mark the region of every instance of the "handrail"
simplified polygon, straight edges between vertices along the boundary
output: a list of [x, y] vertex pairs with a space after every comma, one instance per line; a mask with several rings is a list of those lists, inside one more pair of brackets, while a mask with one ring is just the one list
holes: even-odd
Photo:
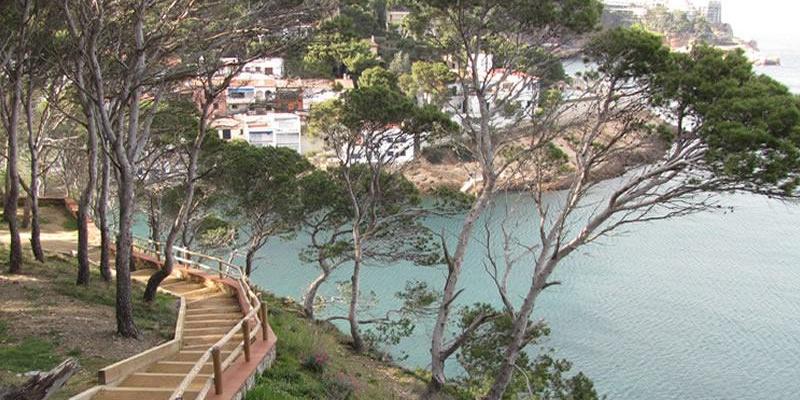
[[[219, 352], [236, 334], [240, 330], [249, 333], [221, 364], [220, 373], [230, 366], [241, 353], [243, 346], [246, 350], [250, 346], [244, 346], [244, 341], [252, 342], [257, 337], [259, 329], [265, 332], [266, 312], [260, 299], [253, 289], [246, 274], [241, 267], [216, 257], [196, 252], [180, 246], [173, 246], [172, 250], [174, 259], [185, 266], [202, 270], [212, 274], [218, 274], [220, 278], [228, 278], [236, 282], [250, 309], [226, 334], [204, 352], [168, 399], [171, 400], [181, 400], [189, 386], [196, 379], [203, 367], [215, 351]], [[134, 236], [133, 246], [145, 253], [152, 253], [160, 258], [164, 244], [153, 240]], [[212, 377], [209, 377], [196, 399], [203, 399], [210, 389]], [[251, 329], [243, 328], [244, 324], [250, 324], [250, 320], [256, 320]], [[213, 380], [221, 379], [216, 370]], [[266, 334], [263, 340], [267, 340]]]

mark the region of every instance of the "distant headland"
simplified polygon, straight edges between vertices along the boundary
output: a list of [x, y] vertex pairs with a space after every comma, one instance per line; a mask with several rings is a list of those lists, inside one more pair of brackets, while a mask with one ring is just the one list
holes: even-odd
[[734, 35], [733, 27], [722, 20], [722, 5], [720, 1], [711, 0], [702, 6], [696, 6], [690, 0], [682, 8], [669, 8], [663, 1], [651, 0], [606, 0], [602, 20], [604, 28], [627, 27], [639, 25], [649, 30], [663, 35], [665, 43], [676, 51], [689, 51], [696, 43], [703, 42], [725, 50], [742, 49], [748, 58], [756, 65], [780, 65], [780, 55], [766, 55], [761, 52], [756, 41], [740, 39]]

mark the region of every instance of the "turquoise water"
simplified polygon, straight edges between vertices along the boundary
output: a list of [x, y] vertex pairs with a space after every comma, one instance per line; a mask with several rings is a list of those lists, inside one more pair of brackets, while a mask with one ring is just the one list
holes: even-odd
[[[562, 263], [554, 276], [563, 283], [544, 292], [534, 314], [550, 323], [553, 335], [540, 346], [555, 349], [557, 355], [574, 361], [574, 371], [585, 371], [595, 382], [599, 390], [614, 399], [800, 399], [800, 207], [749, 195], [735, 195], [722, 198], [722, 202], [733, 207], [733, 212], [718, 212], [636, 226], [625, 233], [585, 247]], [[290, 242], [274, 241], [263, 250], [254, 279], [258, 284], [280, 295], [299, 299], [316, 272], [313, 266], [300, 264], [295, 254], [304, 245], [302, 236]], [[394, 304], [391, 294], [401, 289], [406, 280], [424, 280], [440, 288], [445, 276], [441, 269], [398, 264], [389, 266], [370, 266], [363, 273], [364, 292], [374, 291], [381, 298], [374, 311], [385, 310]], [[473, 243], [464, 266], [462, 303], [480, 301], [498, 302], [482, 265], [481, 246]], [[407, 356], [403, 364], [412, 367], [426, 367], [428, 360], [430, 321], [419, 321], [414, 335], [390, 350], [397, 356]], [[512, 295], [522, 296], [530, 279], [523, 266], [512, 275]], [[433, 219], [429, 223], [455, 233], [460, 220]], [[507, 196], [500, 203], [516, 210], [527, 204], [521, 196]], [[490, 225], [496, 226], [507, 212], [504, 207], [489, 214]], [[514, 214], [523, 238], [531, 218]], [[322, 295], [332, 297], [337, 294], [333, 284], [324, 287]], [[334, 280], [347, 280], [347, 268], [342, 268]], [[342, 314], [343, 308], [331, 307], [324, 314]], [[457, 365], [449, 365], [451, 373], [458, 373]]]
[[[800, 207], [750, 195], [732, 195], [721, 198], [723, 204], [734, 207], [732, 212], [717, 212], [632, 227], [626, 232], [583, 248], [560, 265], [554, 278], [563, 283], [544, 292], [535, 309], [536, 318], [544, 318], [552, 328], [552, 336], [539, 347], [555, 349], [556, 355], [574, 361], [574, 371], [583, 371], [594, 380], [599, 391], [615, 399], [690, 400], [747, 399], [800, 400]], [[318, 274], [313, 266], [301, 264], [296, 255], [305, 243], [302, 235], [292, 241], [272, 241], [260, 254], [259, 267], [252, 278], [260, 285], [280, 295], [301, 299], [307, 284]], [[440, 289], [445, 275], [443, 270], [399, 263], [390, 266], [373, 265], [363, 271], [363, 292], [375, 292], [380, 300], [373, 309], [375, 315], [397, 304], [392, 297], [409, 280], [423, 280]], [[461, 304], [480, 301], [497, 303], [493, 287], [483, 268], [480, 246], [473, 243], [463, 270]], [[389, 350], [408, 367], [426, 367], [429, 361], [430, 320], [420, 320], [414, 335]], [[794, 93], [800, 91], [800, 54], [794, 44], [778, 49], [784, 66], [757, 69], [787, 84]], [[530, 278], [521, 267], [511, 276], [512, 293], [518, 300], [524, 293]], [[429, 223], [452, 234], [460, 227], [460, 220], [431, 219]], [[344, 306], [330, 306], [321, 315], [345, 315]], [[518, 196], [509, 196], [501, 203], [519, 207], [526, 201]], [[504, 210], [496, 210], [488, 217], [495, 228], [504, 215]], [[333, 282], [322, 288], [321, 294], [331, 298], [337, 295]], [[331, 282], [348, 280], [348, 268], [341, 268]], [[529, 237], [530, 225], [519, 227], [521, 237]], [[449, 364], [450, 374], [458, 374], [458, 365]], [[531, 222], [530, 216], [515, 219], [523, 224]], [[566, 68], [572, 72], [582, 66], [573, 65]]]
[[[563, 283], [544, 292], [535, 310], [536, 318], [544, 318], [552, 327], [552, 336], [540, 346], [555, 349], [556, 355], [574, 361], [574, 371], [583, 371], [594, 380], [598, 390], [613, 399], [693, 400], [743, 399], [800, 400], [800, 205], [793, 205], [750, 195], [723, 196], [722, 203], [733, 207], [733, 212], [717, 212], [632, 227], [627, 232], [581, 249], [561, 264], [554, 277]], [[305, 244], [303, 235], [291, 241], [272, 240], [261, 252], [253, 278], [260, 286], [281, 295], [299, 299], [317, 272], [312, 265], [302, 265], [296, 256]], [[407, 280], [425, 280], [438, 289], [444, 281], [444, 270], [398, 263], [390, 266], [373, 265], [363, 270], [363, 292], [375, 292], [380, 300], [372, 309], [376, 315], [396, 304], [392, 294], [401, 289]], [[498, 303], [483, 267], [480, 246], [473, 243], [463, 270], [461, 304], [482, 301]], [[410, 367], [426, 367], [429, 361], [430, 320], [420, 320], [414, 335], [389, 350]], [[785, 66], [758, 69], [787, 84], [795, 92], [800, 91], [800, 53], [787, 47], [780, 51]], [[521, 268], [512, 275], [512, 293], [519, 298], [525, 291], [530, 276]], [[328, 298], [337, 296], [334, 281], [348, 279], [348, 268], [341, 268], [320, 293]], [[460, 220], [430, 219], [429, 224], [454, 234], [460, 226]], [[521, 237], [529, 237], [531, 217], [515, 215]], [[526, 203], [520, 196], [508, 196], [500, 202], [517, 209]], [[500, 208], [487, 217], [496, 229], [506, 210]], [[331, 306], [321, 315], [344, 315], [344, 307]], [[450, 374], [458, 374], [457, 365], [450, 364]]]

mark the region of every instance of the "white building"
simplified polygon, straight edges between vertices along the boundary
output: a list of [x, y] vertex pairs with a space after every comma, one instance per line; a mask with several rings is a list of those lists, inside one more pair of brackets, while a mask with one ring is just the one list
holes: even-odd
[[367, 155], [369, 150], [372, 149], [369, 159], [374, 163], [380, 161], [385, 164], [392, 165], [402, 165], [414, 159], [414, 144], [413, 135], [405, 133], [398, 127], [389, 127], [386, 131], [371, 136], [369, 143], [366, 143], [366, 134], [359, 143], [347, 150], [347, 145], [342, 145], [337, 150], [339, 160], [348, 160], [352, 163], [358, 164], [367, 162]]
[[400, 6], [393, 6], [387, 8], [386, 13], [386, 25], [387, 31], [393, 27], [401, 26], [403, 22], [411, 13], [407, 8]]
[[[489, 103], [489, 111], [494, 118], [492, 122], [499, 127], [514, 123], [524, 119], [532, 113], [538, 100], [539, 88], [539, 82], [537, 78], [521, 72], [517, 72], [500, 69], [493, 69], [488, 71], [485, 79], [487, 92], [486, 97]], [[480, 118], [480, 111], [478, 97], [473, 93], [463, 93], [462, 87], [456, 83], [450, 86], [453, 95], [443, 111], [452, 115], [455, 122], [462, 124], [465, 118]]]
[[301, 121], [299, 116], [291, 113], [269, 113], [257, 115], [237, 114], [220, 118], [212, 122], [212, 127], [216, 129], [220, 138], [224, 140], [243, 140], [255, 146], [267, 146], [291, 148], [299, 153], [302, 151], [301, 138]]
[[[284, 75], [284, 59], [277, 57], [269, 57], [267, 58], [261, 58], [253, 60], [244, 65], [241, 71], [237, 76], [237, 78], [246, 80], [251, 79], [282, 78]], [[238, 63], [238, 58], [223, 58], [221, 62], [228, 64], [234, 64]], [[230, 70], [222, 70], [223, 75]]]

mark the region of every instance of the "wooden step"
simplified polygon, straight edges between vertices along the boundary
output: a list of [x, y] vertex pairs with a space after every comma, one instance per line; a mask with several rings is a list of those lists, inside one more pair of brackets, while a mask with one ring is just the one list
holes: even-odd
[[[181, 350], [175, 355], [164, 361], [186, 361], [195, 362], [199, 360], [205, 350]], [[230, 353], [230, 351], [223, 350], [221, 353], [223, 361]]]
[[[94, 400], [168, 400], [174, 391], [174, 389], [154, 388], [141, 388], [119, 387], [105, 387], [91, 398]], [[183, 400], [194, 400], [199, 393], [199, 390], [184, 392]]]
[[239, 303], [237, 299], [233, 297], [225, 295], [216, 295], [218, 296], [213, 296], [187, 302], [187, 308], [191, 309], [194, 308], [225, 306], [238, 305]]
[[207, 327], [225, 327], [229, 328], [237, 324], [240, 320], [242, 316], [231, 316], [230, 318], [224, 319], [225, 315], [221, 315], [219, 319], [210, 319], [188, 320], [184, 322], [184, 329], [200, 328]]
[[[185, 361], [160, 361], [148, 368], [147, 372], [176, 373], [180, 373], [187, 374], [194, 366], [196, 362]], [[213, 374], [213, 366], [211, 362], [207, 362], [200, 371], [201, 374]]]
[[179, 295], [183, 295], [185, 293], [194, 291], [204, 289], [204, 286], [191, 284], [180, 283], [172, 285], [161, 286], [162, 289]]
[[238, 305], [224, 306], [215, 306], [211, 306], [205, 307], [187, 308], [187, 316], [191, 315], [212, 314], [225, 314], [229, 313], [232, 314], [236, 313], [241, 314], [241, 311]]
[[210, 335], [214, 335], [216, 334], [223, 335], [230, 331], [235, 325], [229, 323], [229, 326], [221, 326], [211, 327], [207, 326], [201, 327], [184, 328], [184, 336]]
[[173, 275], [163, 280], [160, 286], [164, 287], [163, 286], [172, 284], [184, 281], [182, 279]]
[[156, 269], [148, 268], [146, 269], [140, 269], [131, 273], [131, 277], [145, 277], [149, 278], [151, 275], [157, 271]]
[[[121, 382], [118, 387], [141, 387], [162, 388], [173, 389], [178, 387], [187, 374], [173, 373], [143, 372], [141, 373], [135, 373], [130, 375]], [[200, 375], [196, 377], [190, 385], [190, 388], [200, 390], [205, 383], [207, 378], [211, 376], [210, 374]]]
[[181, 293], [182, 296], [186, 297], [187, 301], [191, 301], [192, 300], [209, 298], [214, 296], [214, 294], [219, 293], [219, 289], [211, 287], [212, 288], [206, 287], [202, 287], [204, 288], [194, 290], [186, 291]]
[[[210, 344], [212, 345], [207, 344], [191, 345], [186, 345], [182, 347], [182, 350], [189, 351], [198, 351], [196, 350], [204, 351], [211, 347], [214, 343]], [[221, 347], [221, 350], [226, 351], [232, 351], [241, 343], [241, 339], [233, 338], [231, 340]]]
[[243, 317], [241, 313], [238, 312], [234, 313], [227, 313], [205, 314], [193, 314], [189, 315], [188, 312], [184, 320], [188, 323], [191, 322], [198, 322], [216, 320], [227, 320], [233, 322], [240, 321]]
[[[218, 334], [203, 335], [189, 336], [184, 336], [182, 340], [182, 348], [189, 346], [198, 346], [205, 345], [207, 348], [214, 344], [221, 339], [224, 333]], [[235, 341], [242, 340], [243, 337], [241, 333], [237, 333], [230, 341]]]
[[188, 288], [197, 289], [205, 287], [203, 284], [184, 280], [179, 280], [172, 283], [166, 284], [162, 284], [161, 286], [166, 289], [183, 288]]

